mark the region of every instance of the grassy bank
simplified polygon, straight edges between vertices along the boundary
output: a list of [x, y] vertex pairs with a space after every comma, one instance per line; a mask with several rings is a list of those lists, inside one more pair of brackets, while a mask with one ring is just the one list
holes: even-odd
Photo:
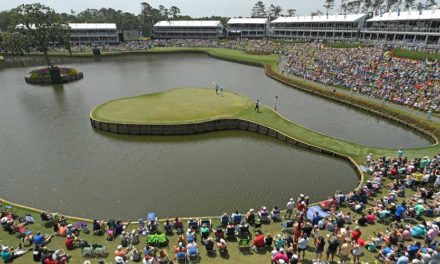
[[407, 50], [399, 48], [397, 48], [393, 50], [393, 55], [396, 57], [400, 58], [404, 58], [416, 60], [423, 60], [427, 59], [432, 60], [438, 60], [440, 59], [440, 55], [439, 53], [424, 51], [419, 51]]

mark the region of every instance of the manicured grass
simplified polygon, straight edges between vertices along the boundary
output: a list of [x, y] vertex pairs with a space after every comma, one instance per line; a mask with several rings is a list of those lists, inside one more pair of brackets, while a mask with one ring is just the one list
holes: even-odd
[[127, 98], [115, 100], [105, 103], [95, 108], [91, 113], [91, 117], [100, 121], [129, 124], [174, 124], [193, 123], [225, 118], [233, 118], [239, 115], [241, 111], [249, 109], [252, 105], [252, 101], [240, 95], [230, 92], [224, 92], [223, 96], [216, 94], [214, 89], [205, 89], [188, 88], [184, 89], [176, 89], [162, 93], [156, 93]]
[[367, 47], [372, 46], [364, 43], [356, 42], [352, 43], [348, 42], [328, 42], [327, 41], [326, 46], [333, 48], [352, 48]]
[[[267, 106], [262, 106], [260, 114], [254, 111], [254, 103], [249, 99], [241, 95], [229, 92], [225, 92], [223, 97], [216, 95], [214, 89], [183, 88], [164, 92], [114, 100], [98, 106], [91, 112], [91, 117], [98, 121], [126, 124], [183, 124], [194, 123], [225, 118], [234, 118], [251, 121], [273, 128], [294, 139], [338, 153], [352, 157], [357, 163], [362, 163], [370, 152], [376, 156], [395, 156], [398, 150], [375, 148], [344, 141], [316, 132], [294, 123], [284, 118]], [[406, 150], [405, 154], [411, 157], [417, 157], [435, 154], [440, 151], [438, 145]]]
[[440, 59], [440, 55], [439, 53], [424, 51], [419, 51], [407, 50], [399, 48], [397, 48], [393, 50], [393, 54], [395, 57], [402, 58], [406, 58], [416, 60], [423, 60], [427, 59], [432, 60], [438, 60]]
[[197, 52], [206, 53], [214, 57], [228, 59], [245, 61], [246, 62], [258, 63], [264, 65], [276, 65], [279, 59], [279, 56], [274, 54], [268, 55], [262, 55], [248, 54], [237, 50], [221, 48], [189, 48], [181, 47], [170, 48], [156, 47], [147, 51], [150, 53], [155, 53], [190, 52]]

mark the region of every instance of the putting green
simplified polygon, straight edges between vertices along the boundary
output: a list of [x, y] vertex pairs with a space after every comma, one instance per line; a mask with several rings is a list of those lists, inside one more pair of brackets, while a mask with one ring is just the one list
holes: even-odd
[[91, 112], [91, 118], [100, 121], [117, 123], [122, 124], [180, 124], [195, 123], [224, 118], [235, 118], [240, 116], [240, 112], [248, 110], [252, 107], [253, 102], [249, 99], [236, 93], [228, 92], [224, 92], [222, 96], [216, 93], [214, 89], [188, 88], [180, 88], [161, 93], [156, 93], [114, 100], [98, 106]]

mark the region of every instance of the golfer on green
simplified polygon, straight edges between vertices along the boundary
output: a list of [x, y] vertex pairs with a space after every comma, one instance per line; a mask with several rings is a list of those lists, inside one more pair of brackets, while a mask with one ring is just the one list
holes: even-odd
[[259, 104], [260, 104], [258, 99], [256, 100], [255, 109], [254, 110], [259, 113], [260, 112], [260, 108]]

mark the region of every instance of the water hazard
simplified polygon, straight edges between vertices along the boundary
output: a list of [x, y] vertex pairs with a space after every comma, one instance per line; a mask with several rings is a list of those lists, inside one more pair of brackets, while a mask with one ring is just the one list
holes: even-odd
[[[207, 87], [214, 81], [254, 99], [258, 98], [268, 105], [274, 104], [274, 95], [279, 96], [279, 111], [288, 118], [305, 126], [336, 137], [372, 146], [404, 147], [423, 146], [429, 144], [426, 138], [391, 123], [356, 110], [314, 97], [278, 83], [264, 76], [262, 69], [216, 60], [203, 55], [173, 54], [106, 58], [99, 62], [87, 59], [64, 61], [64, 65], [77, 67], [84, 72], [84, 80], [59, 87], [30, 86], [23, 81], [24, 74], [34, 67], [27, 62], [21, 67], [0, 69], [0, 138], [1, 196], [11, 200], [40, 208], [47, 208], [74, 215], [92, 217], [143, 217], [146, 211], [155, 210], [162, 216], [219, 215], [222, 211], [245, 210], [251, 207], [281, 205], [291, 196], [306, 193], [316, 201], [323, 199], [338, 189], [348, 191], [357, 185], [357, 179], [351, 166], [346, 162], [289, 146], [272, 138], [243, 132], [226, 132], [184, 137], [134, 137], [104, 134], [92, 129], [88, 119], [89, 112], [96, 105], [112, 99], [180, 87]], [[318, 180], [323, 184], [316, 186]]]

